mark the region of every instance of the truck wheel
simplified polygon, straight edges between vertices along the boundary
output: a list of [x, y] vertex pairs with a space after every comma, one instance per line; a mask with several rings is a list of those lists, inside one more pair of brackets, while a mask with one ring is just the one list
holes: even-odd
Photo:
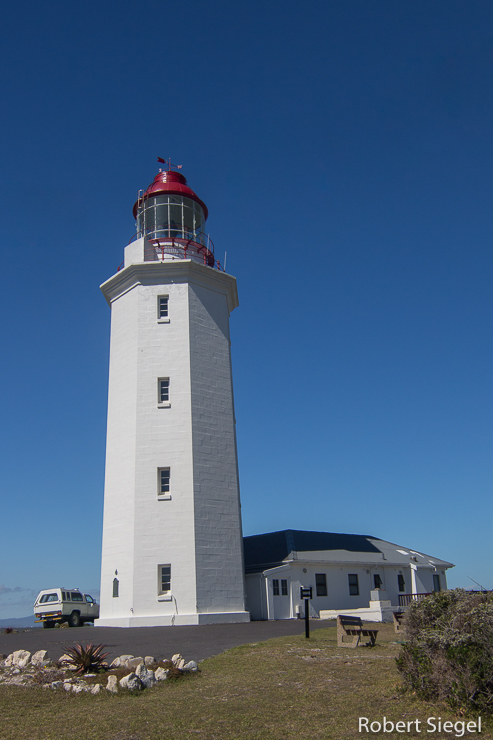
[[55, 622], [51, 620], [48, 620], [43, 622], [43, 628], [45, 629], [54, 628], [55, 624]]
[[78, 627], [82, 624], [81, 623], [80, 613], [76, 611], [73, 611], [70, 616], [68, 620], [69, 627]]

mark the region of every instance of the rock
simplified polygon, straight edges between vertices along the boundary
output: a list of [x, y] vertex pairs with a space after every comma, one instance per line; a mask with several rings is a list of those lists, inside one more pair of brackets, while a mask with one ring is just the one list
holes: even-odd
[[21, 669], [26, 667], [30, 663], [31, 654], [29, 651], [21, 650], [17, 650], [19, 651], [14, 651], [12, 660], [12, 664]]
[[58, 663], [60, 663], [64, 669], [69, 670], [76, 671], [78, 667], [71, 664], [70, 665], [71, 658], [69, 655], [65, 654], [59, 658]]
[[121, 660], [120, 657], [118, 657], [114, 659], [110, 665], [110, 668], [119, 668], [121, 664]]
[[136, 674], [132, 672], [126, 676], [121, 679], [119, 683], [122, 688], [126, 688], [131, 691], [143, 689], [142, 683], [139, 678]]
[[127, 661], [134, 658], [134, 656], [129, 654], [124, 654], [126, 655], [122, 655], [115, 659], [114, 663], [118, 662], [119, 661], [118, 665], [113, 666], [115, 667], [120, 667], [125, 666]]
[[155, 678], [157, 681], [166, 680], [167, 678], [169, 673], [169, 669], [165, 669], [161, 667], [159, 667], [155, 672]]
[[135, 657], [129, 659], [125, 661], [124, 665], [131, 670], [135, 670], [138, 666], [144, 663], [144, 659], [141, 657]]
[[185, 672], [197, 672], [198, 670], [198, 666], [196, 662], [192, 660], [183, 666], [182, 670]]
[[72, 688], [72, 692], [77, 694], [80, 693], [84, 692], [86, 687], [85, 687], [82, 685], [73, 685]]
[[135, 672], [137, 676], [140, 680], [145, 688], [149, 688], [155, 685], [156, 679], [153, 671], [145, 666], [146, 665], [142, 664], [137, 667]]
[[99, 694], [101, 690], [101, 685], [99, 684], [97, 684], [91, 687], [93, 688], [90, 689], [90, 693], [94, 695], [95, 695]]
[[144, 659], [144, 663], [147, 667], [156, 663], [155, 658], [151, 656], [146, 656]]
[[118, 691], [118, 684], [117, 677], [113, 675], [110, 675], [107, 682], [106, 689], [111, 692], [113, 693], [117, 693]]
[[62, 681], [54, 681], [50, 684], [52, 689], [56, 689], [60, 688], [64, 686], [64, 682]]
[[178, 664], [182, 659], [182, 657], [180, 654], [175, 654], [171, 659], [171, 661], [176, 667]]
[[9, 654], [5, 660], [4, 664], [6, 668], [7, 667], [10, 667], [12, 664], [13, 658], [13, 654]]
[[42, 666], [43, 664], [46, 665], [45, 657], [48, 651], [44, 650], [40, 650], [38, 651], [32, 655], [31, 660], [32, 665], [37, 666]]
[[185, 665], [185, 660], [182, 658], [176, 665], [176, 666], [179, 670], [183, 670], [183, 669]]
[[68, 682], [63, 682], [63, 687], [65, 690], [66, 691], [71, 691], [72, 689], [72, 684]]

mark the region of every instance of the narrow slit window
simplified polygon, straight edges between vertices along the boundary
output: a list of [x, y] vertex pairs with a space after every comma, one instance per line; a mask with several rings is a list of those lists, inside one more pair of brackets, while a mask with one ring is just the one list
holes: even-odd
[[158, 595], [162, 595], [169, 594], [171, 590], [171, 565], [158, 565]]
[[405, 580], [403, 575], [399, 573], [398, 578], [398, 588], [399, 592], [404, 592], [405, 590]]
[[170, 468], [162, 468], [158, 470], [159, 474], [159, 488], [158, 490], [160, 495], [169, 494], [170, 490]]
[[168, 318], [169, 314], [169, 296], [165, 295], [161, 295], [163, 296], [158, 296], [158, 319]]
[[169, 395], [170, 383], [169, 378], [158, 378], [158, 403], [167, 403], [170, 399]]

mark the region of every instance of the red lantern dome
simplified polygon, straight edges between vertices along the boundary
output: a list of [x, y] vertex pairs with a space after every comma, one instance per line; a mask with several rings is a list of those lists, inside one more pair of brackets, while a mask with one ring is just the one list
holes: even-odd
[[188, 185], [185, 177], [179, 172], [171, 170], [171, 166], [168, 162], [168, 169], [159, 171], [151, 185], [144, 192], [140, 192], [137, 200], [133, 207], [133, 213], [136, 220], [136, 238], [144, 238], [149, 245], [145, 259], [191, 259], [215, 267], [214, 248], [209, 236], [204, 232], [205, 222], [208, 216], [208, 210], [205, 204]]
[[189, 198], [199, 204], [203, 210], [204, 214], [204, 222], [208, 217], [208, 210], [206, 205], [195, 193], [188, 185], [185, 177], [179, 172], [168, 170], [160, 170], [155, 177], [153, 182], [147, 189], [141, 198], [133, 205], [133, 212], [134, 218], [136, 218], [139, 204], [153, 195], [166, 194], [171, 194], [180, 195]]

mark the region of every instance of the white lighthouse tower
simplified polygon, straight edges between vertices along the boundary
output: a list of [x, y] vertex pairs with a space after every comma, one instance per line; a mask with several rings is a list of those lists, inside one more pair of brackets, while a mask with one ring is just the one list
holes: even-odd
[[249, 613], [245, 610], [242, 541], [228, 314], [238, 305], [236, 279], [222, 271], [215, 259], [212, 244], [202, 231], [208, 214], [206, 206], [189, 187], [184, 176], [167, 165], [134, 205], [138, 235], [125, 249], [124, 266], [100, 287], [111, 308], [111, 338], [101, 586], [101, 614], [97, 623], [104, 626], [184, 625], [249, 621]]

